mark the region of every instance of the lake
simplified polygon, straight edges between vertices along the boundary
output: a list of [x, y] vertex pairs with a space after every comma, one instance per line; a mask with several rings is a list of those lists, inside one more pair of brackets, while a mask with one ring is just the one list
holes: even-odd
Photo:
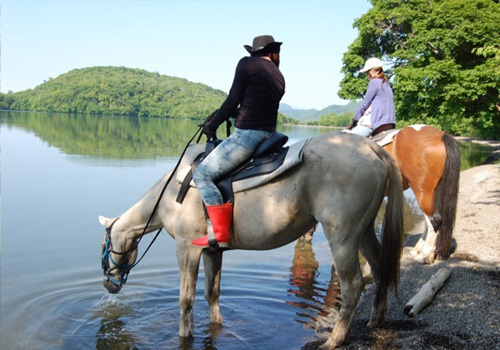
[[[221, 328], [209, 324], [209, 309], [203, 297], [203, 273], [198, 281], [194, 314], [195, 332], [193, 339], [183, 340], [178, 337], [178, 310], [179, 280], [173, 240], [163, 232], [140, 264], [132, 270], [127, 283], [118, 295], [109, 295], [103, 287], [100, 257], [104, 228], [98, 224], [97, 215], [116, 217], [133, 205], [157, 180], [174, 167], [187, 142], [197, 130], [198, 121], [186, 120], [16, 112], [2, 112], [0, 116], [1, 163], [1, 349], [299, 349], [307, 343], [315, 341], [315, 325], [339, 303], [337, 282], [331, 275], [331, 255], [320, 225], [312, 244], [294, 243], [272, 251], [230, 251], [225, 253], [221, 289], [221, 309], [225, 323]], [[292, 141], [316, 136], [331, 129], [313, 127], [287, 126], [280, 128]], [[462, 159], [465, 167], [479, 164], [489, 153], [487, 148], [463, 144]], [[406, 191], [407, 226], [421, 215], [410, 192]], [[140, 248], [144, 249], [152, 237], [143, 238]]]

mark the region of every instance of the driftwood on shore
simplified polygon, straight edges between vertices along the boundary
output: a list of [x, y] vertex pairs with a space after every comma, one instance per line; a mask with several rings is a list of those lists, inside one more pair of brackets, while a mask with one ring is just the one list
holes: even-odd
[[445, 283], [449, 277], [451, 272], [448, 269], [442, 268], [432, 276], [429, 281], [425, 283], [416, 295], [411, 298], [409, 302], [405, 305], [404, 309], [404, 313], [409, 317], [413, 317], [417, 315], [421, 310], [431, 303], [435, 295]]

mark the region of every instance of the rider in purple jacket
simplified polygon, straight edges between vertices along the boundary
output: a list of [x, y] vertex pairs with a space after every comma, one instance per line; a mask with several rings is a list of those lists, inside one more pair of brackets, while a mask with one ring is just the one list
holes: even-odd
[[374, 136], [383, 131], [395, 128], [395, 110], [393, 92], [384, 74], [381, 61], [377, 58], [371, 58], [366, 61], [364, 68], [359, 73], [365, 73], [370, 80], [368, 87], [363, 100], [353, 119], [354, 125], [350, 128], [350, 132], [358, 134], [365, 137]]

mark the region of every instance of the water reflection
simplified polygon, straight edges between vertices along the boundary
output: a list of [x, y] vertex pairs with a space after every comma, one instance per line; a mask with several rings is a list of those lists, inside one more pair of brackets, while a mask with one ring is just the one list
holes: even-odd
[[32, 132], [38, 137], [68, 155], [84, 155], [107, 159], [136, 159], [166, 157], [178, 157], [182, 152], [186, 143], [198, 129], [198, 121], [184, 119], [150, 118], [115, 116], [75, 115], [60, 113], [44, 113], [0, 111], [0, 123], [10, 126], [21, 127]]
[[[222, 332], [224, 326], [220, 324], [210, 324], [208, 328], [203, 332], [207, 335], [202, 340], [203, 349], [208, 350], [217, 349], [216, 345], [216, 341], [219, 336]], [[193, 338], [185, 338], [179, 337], [179, 350], [191, 350], [195, 348]]]
[[312, 237], [316, 227], [314, 227], [297, 241], [294, 250], [294, 255], [292, 265], [290, 269], [290, 274], [288, 294], [294, 297], [292, 300], [287, 300], [286, 303], [295, 306], [301, 310], [296, 313], [299, 318], [294, 320], [307, 328], [317, 330], [325, 328], [325, 324], [329, 327], [333, 326], [333, 321], [337, 316], [341, 299], [338, 278], [332, 265], [331, 270], [330, 279], [326, 286], [317, 280], [319, 263], [316, 259], [312, 243]]
[[124, 307], [116, 303], [112, 303], [104, 307], [97, 312], [94, 317], [96, 319], [100, 319], [100, 326], [96, 335], [96, 349], [137, 349], [137, 343], [134, 337], [134, 333], [126, 329], [126, 322], [121, 319], [128, 316], [132, 311], [130, 307]]
[[[105, 116], [58, 113], [42, 113], [10, 111], [0, 111], [0, 124], [19, 127], [32, 132], [50, 146], [56, 147], [66, 154], [92, 156], [95, 162], [104, 159], [145, 159], [174, 158], [180, 155], [187, 142], [198, 129], [199, 120], [159, 118], [145, 118], [126, 116]], [[490, 147], [469, 142], [459, 141], [461, 156], [461, 170], [481, 164], [492, 151]], [[286, 134], [292, 140], [314, 137], [335, 129], [323, 127], [299, 126], [284, 125], [278, 127], [278, 131]], [[220, 128], [219, 137], [224, 137], [224, 128]]]
[[461, 171], [465, 170], [474, 166], [481, 165], [492, 152], [494, 148], [487, 146], [470, 142], [459, 141], [461, 160]]

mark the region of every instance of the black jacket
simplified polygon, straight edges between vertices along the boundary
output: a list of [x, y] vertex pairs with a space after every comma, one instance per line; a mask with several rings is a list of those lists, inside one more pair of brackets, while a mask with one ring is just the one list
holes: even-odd
[[285, 80], [278, 67], [272, 61], [259, 57], [244, 57], [239, 62], [237, 66], [233, 83], [228, 96], [219, 110], [212, 119], [210, 123], [212, 128], [216, 128], [227, 119], [235, 116], [235, 127], [242, 129], [253, 129], [271, 131], [275, 131], [278, 113], [279, 103], [285, 91]]

